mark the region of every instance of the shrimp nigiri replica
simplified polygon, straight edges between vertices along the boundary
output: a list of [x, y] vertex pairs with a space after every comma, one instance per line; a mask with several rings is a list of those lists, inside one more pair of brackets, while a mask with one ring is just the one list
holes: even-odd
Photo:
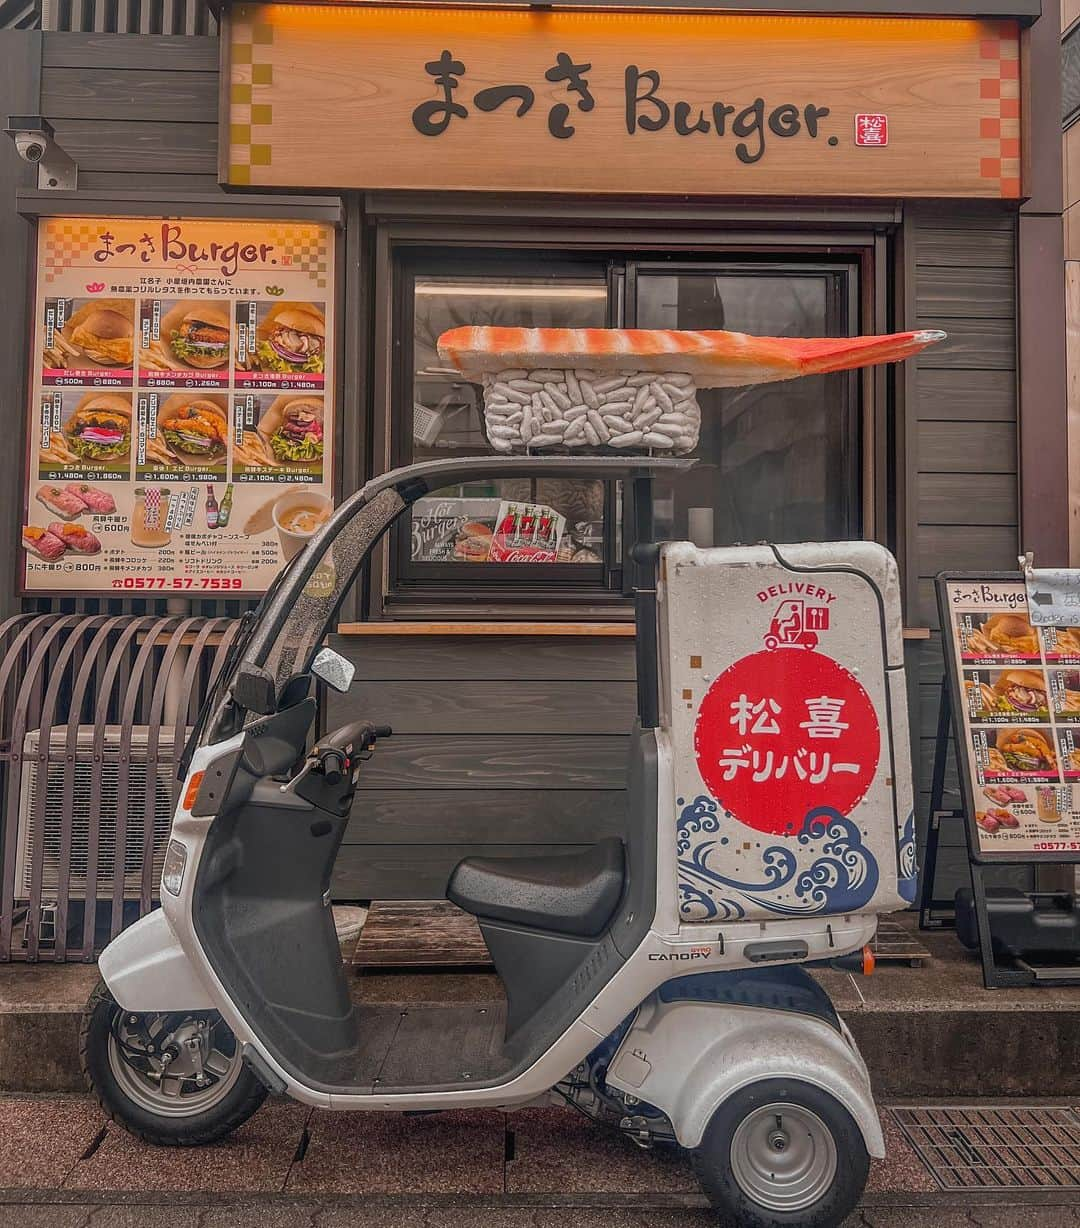
[[933, 329], [878, 336], [806, 339], [763, 337], [724, 331], [486, 327], [455, 328], [439, 337], [439, 354], [469, 378], [483, 381], [487, 432], [492, 446], [499, 452], [558, 447], [607, 447], [688, 453], [696, 446], [700, 428], [697, 388], [734, 387], [859, 368], [909, 358], [947, 334]]

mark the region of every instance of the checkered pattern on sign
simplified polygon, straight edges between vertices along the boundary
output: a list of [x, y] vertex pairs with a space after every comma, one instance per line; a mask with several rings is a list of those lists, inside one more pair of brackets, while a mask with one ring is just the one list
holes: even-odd
[[1018, 33], [1014, 29], [1007, 33], [984, 38], [980, 42], [980, 56], [986, 67], [987, 75], [980, 80], [980, 97], [989, 113], [980, 120], [980, 138], [996, 141], [996, 151], [980, 160], [980, 177], [996, 180], [1002, 197], [1015, 198], [1021, 195], [1020, 69]]
[[254, 20], [249, 9], [241, 7], [234, 12], [230, 50], [229, 166], [228, 181], [239, 186], [252, 183], [252, 168], [269, 166], [271, 161], [270, 126], [272, 122], [272, 104], [258, 96], [273, 83], [273, 68], [269, 61], [269, 52], [273, 42], [272, 25]]
[[100, 234], [106, 227], [101, 221], [75, 218], [50, 220], [42, 223], [43, 237], [40, 249], [43, 266], [47, 277], [52, 277], [75, 264], [84, 264], [89, 253], [101, 246]]
[[290, 270], [303, 272], [312, 277], [319, 288], [324, 288], [328, 285], [329, 269], [329, 256], [326, 238], [326, 232], [323, 228], [309, 225], [292, 225], [281, 223], [269, 226], [269, 237], [278, 249], [280, 259]]

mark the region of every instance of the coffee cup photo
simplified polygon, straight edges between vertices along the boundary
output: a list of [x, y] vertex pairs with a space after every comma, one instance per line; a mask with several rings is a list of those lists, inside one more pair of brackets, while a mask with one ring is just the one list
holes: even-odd
[[288, 561], [295, 557], [329, 518], [334, 508], [329, 496], [317, 491], [300, 489], [284, 493], [275, 500], [272, 510], [273, 522], [277, 530], [284, 560]]

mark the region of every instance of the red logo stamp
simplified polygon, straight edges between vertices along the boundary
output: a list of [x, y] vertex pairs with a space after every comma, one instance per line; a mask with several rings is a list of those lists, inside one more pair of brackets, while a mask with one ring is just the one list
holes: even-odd
[[855, 145], [863, 147], [885, 147], [888, 143], [888, 117], [884, 114], [859, 113], [854, 116], [855, 130]]
[[734, 663], [713, 681], [697, 714], [694, 740], [698, 769], [710, 793], [742, 823], [764, 833], [797, 835], [811, 809], [826, 805], [847, 816], [868, 791], [877, 770], [881, 746], [879, 723], [870, 697], [854, 676], [832, 659], [806, 647], [799, 652], [759, 651]]

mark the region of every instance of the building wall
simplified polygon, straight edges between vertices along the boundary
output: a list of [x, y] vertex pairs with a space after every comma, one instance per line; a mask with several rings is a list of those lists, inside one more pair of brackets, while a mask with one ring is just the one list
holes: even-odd
[[[949, 340], [924, 352], [916, 361], [907, 390], [909, 481], [909, 539], [906, 551], [910, 625], [932, 629], [930, 640], [908, 642], [908, 680], [915, 712], [917, 817], [922, 841], [929, 809], [938, 707], [944, 666], [934, 576], [942, 570], [1016, 570], [1019, 545], [1017, 345], [1016, 337], [1017, 213], [969, 206], [943, 209], [912, 205], [908, 224], [909, 268], [915, 282], [909, 293], [909, 326], [945, 328]], [[942, 828], [941, 893], [950, 895], [966, 876], [966, 850], [960, 823]], [[950, 745], [945, 808], [960, 807], [955, 759]]]
[[[633, 651], [630, 639], [424, 638], [342, 637], [337, 646], [359, 666], [351, 694], [331, 699], [325, 719], [329, 726], [362, 714], [395, 725], [395, 738], [382, 744], [365, 771], [363, 789], [339, 864], [337, 890], [343, 896], [397, 898], [439, 895], [450, 867], [464, 852], [572, 848], [615, 830], [622, 801], [626, 737], [634, 716]], [[1015, 213], [987, 208], [909, 206], [897, 243], [904, 253], [904, 316], [910, 325], [943, 326], [951, 338], [903, 376], [903, 551], [908, 581], [910, 625], [935, 628], [933, 638], [909, 648], [921, 815], [928, 803], [941, 654], [931, 577], [943, 567], [999, 569], [1013, 566], [1018, 544], [1017, 353], [1016, 332], [1017, 234]], [[217, 42], [214, 38], [45, 33], [41, 45], [25, 41], [10, 55], [3, 85], [9, 111], [40, 112], [54, 120], [59, 140], [80, 162], [80, 194], [108, 201], [112, 193], [146, 192], [149, 204], [199, 191], [212, 201], [237, 203], [216, 183]], [[13, 362], [23, 364], [27, 319], [18, 295], [3, 341]], [[8, 455], [11, 480], [0, 484], [10, 524], [18, 519], [22, 449]], [[23, 429], [25, 379], [3, 382], [4, 412]], [[27, 224], [9, 214], [2, 221], [24, 263]], [[4, 148], [15, 175], [23, 169]]]
[[1064, 187], [1063, 198], [1067, 363], [1067, 402], [1070, 464], [1069, 521], [1070, 566], [1080, 566], [1080, 471], [1080, 109], [1080, 23], [1080, 0], [1063, 0], [1061, 14], [1066, 127], [1062, 142]]

